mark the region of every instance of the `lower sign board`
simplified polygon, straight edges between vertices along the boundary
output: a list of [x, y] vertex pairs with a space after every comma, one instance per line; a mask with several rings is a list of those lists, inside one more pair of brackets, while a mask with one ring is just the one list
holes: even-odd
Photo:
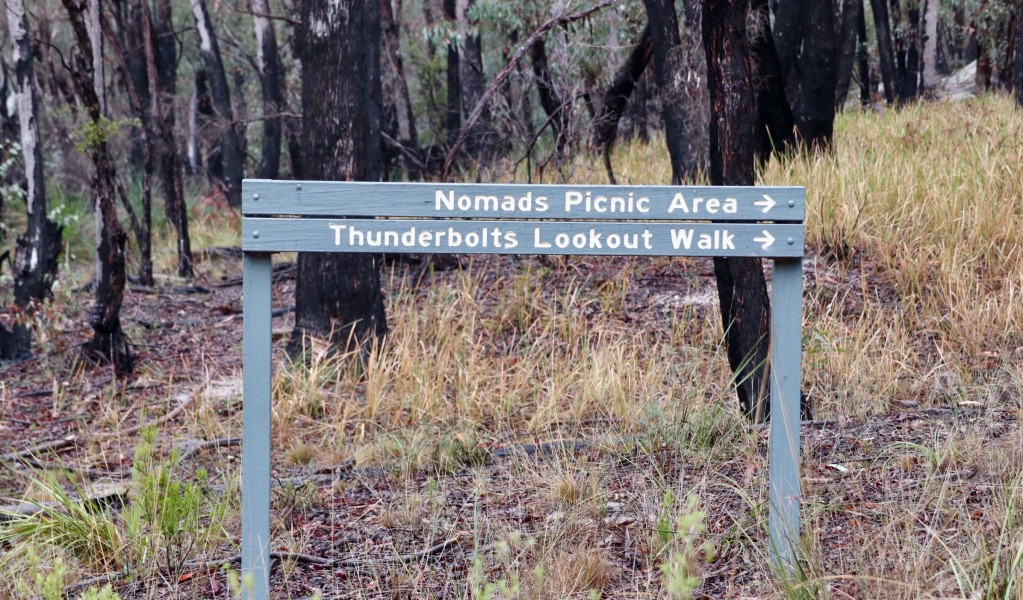
[[250, 251], [352, 252], [409, 253], [625, 255], [756, 257], [798, 257], [803, 255], [803, 225], [786, 224], [644, 223], [432, 220], [307, 219], [246, 218], [244, 225], [244, 249]]

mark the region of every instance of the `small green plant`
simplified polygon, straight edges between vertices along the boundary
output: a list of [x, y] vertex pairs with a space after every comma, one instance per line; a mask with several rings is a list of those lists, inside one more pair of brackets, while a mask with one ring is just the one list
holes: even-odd
[[[56, 473], [38, 473], [35, 486], [53, 502], [46, 510], [30, 516], [6, 513], [7, 521], [0, 525], [0, 544], [13, 549], [0, 557], [0, 566], [11, 569], [20, 564], [33, 576], [29, 585], [36, 588], [33, 592], [49, 598], [47, 590], [58, 589], [63, 593], [64, 570], [61, 556], [72, 556], [87, 572], [135, 577], [158, 572], [175, 579], [187, 561], [203, 545], [210, 543], [226, 511], [225, 503], [210, 504], [201, 493], [207, 479], [206, 472], [199, 470], [194, 481], [182, 481], [175, 472], [180, 460], [176, 451], [167, 459], [158, 458], [155, 451], [157, 435], [155, 428], [143, 429], [136, 451], [127, 505], [122, 512], [113, 511], [104, 501], [84, 500], [89, 494], [79, 488], [73, 495], [64, 489]], [[44, 553], [56, 555], [47, 569], [37, 557]], [[116, 598], [111, 590], [94, 591], [93, 598]]]
[[155, 458], [154, 449], [157, 433], [155, 428], [146, 428], [141, 433], [141, 439], [136, 449], [132, 483], [133, 501], [125, 512], [125, 522], [140, 564], [144, 563], [153, 555], [162, 555], [162, 567], [170, 574], [177, 575], [193, 549], [202, 526], [201, 522], [203, 502], [201, 488], [207, 478], [206, 471], [200, 470], [197, 474], [198, 482], [183, 482], [176, 479], [174, 471], [179, 461], [179, 451], [172, 451], [168, 461]]
[[[708, 559], [713, 555], [713, 546], [710, 541], [700, 544], [700, 540], [706, 529], [706, 511], [696, 510], [698, 499], [695, 495], [689, 495], [686, 500], [685, 511], [678, 515], [675, 526], [671, 533], [677, 548], [659, 567], [664, 577], [664, 587], [672, 597], [682, 599], [691, 598], [703, 580], [697, 573], [694, 564], [701, 553]], [[665, 497], [666, 504], [670, 497], [670, 490]], [[659, 533], [666, 535], [659, 528]], [[658, 527], [663, 523], [659, 520]], [[660, 517], [664, 519], [664, 512]]]

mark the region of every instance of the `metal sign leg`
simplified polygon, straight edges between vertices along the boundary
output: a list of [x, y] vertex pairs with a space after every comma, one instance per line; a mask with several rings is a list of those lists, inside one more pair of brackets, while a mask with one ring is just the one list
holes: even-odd
[[268, 599], [271, 444], [271, 387], [272, 365], [271, 328], [271, 287], [272, 277], [271, 254], [246, 252], [243, 263], [243, 434], [242, 463], [242, 567], [243, 597], [249, 600], [264, 600]]
[[779, 568], [790, 572], [795, 567], [796, 549], [799, 542], [800, 454], [800, 420], [802, 285], [802, 260], [787, 258], [774, 260], [771, 323], [771, 414], [769, 464], [769, 509], [770, 553]]

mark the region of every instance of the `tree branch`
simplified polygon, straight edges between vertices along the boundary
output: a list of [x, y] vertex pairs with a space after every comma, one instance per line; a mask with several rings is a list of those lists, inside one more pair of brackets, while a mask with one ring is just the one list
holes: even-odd
[[515, 68], [518, 63], [535, 43], [553, 28], [586, 18], [592, 14], [617, 3], [620, 0], [603, 0], [589, 8], [568, 14], [561, 14], [550, 19], [535, 30], [515, 52], [493, 80], [465, 121], [456, 138], [446, 154], [442, 173], [443, 178], [447, 179], [457, 154], [468, 138], [471, 130], [481, 116], [486, 105]]

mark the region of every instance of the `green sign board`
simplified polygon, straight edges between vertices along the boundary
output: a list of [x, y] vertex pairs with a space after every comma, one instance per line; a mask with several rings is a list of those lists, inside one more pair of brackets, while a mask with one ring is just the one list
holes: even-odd
[[271, 255], [276, 252], [414, 253], [651, 256], [760, 257], [773, 259], [771, 335], [771, 410], [769, 492], [770, 551], [786, 566], [792, 566], [799, 529], [799, 453], [802, 286], [802, 258], [804, 250], [805, 188], [791, 187], [624, 186], [325, 182], [246, 180], [243, 185], [244, 321], [243, 361], [242, 570], [253, 582], [249, 598], [267, 599], [269, 580], [270, 431], [272, 355], [271, 350]]

